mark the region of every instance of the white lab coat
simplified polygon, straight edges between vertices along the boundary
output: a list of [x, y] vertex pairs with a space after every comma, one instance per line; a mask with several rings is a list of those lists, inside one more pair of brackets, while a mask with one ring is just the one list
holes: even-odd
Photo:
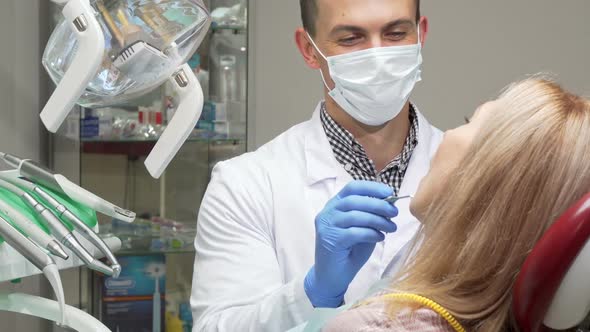
[[[258, 150], [218, 164], [215, 168], [198, 216], [198, 229], [195, 241], [196, 252], [191, 301], [194, 319], [193, 331], [285, 331], [307, 320], [314, 310], [303, 289], [303, 279], [314, 263], [315, 230], [314, 219], [328, 201], [353, 179], [335, 158], [321, 124], [318, 106], [311, 120], [295, 126]], [[398, 202], [399, 216], [393, 220], [398, 224], [398, 231], [388, 235], [383, 243], [377, 245], [375, 251], [349, 287], [344, 299], [349, 303], [363, 297], [370, 286], [383, 277], [399, 262], [405, 247], [418, 230], [419, 222], [409, 213], [408, 200]], [[432, 157], [442, 138], [442, 133], [430, 125], [422, 115], [418, 114], [419, 138], [400, 190], [400, 195], [414, 194], [421, 179], [427, 172]]]

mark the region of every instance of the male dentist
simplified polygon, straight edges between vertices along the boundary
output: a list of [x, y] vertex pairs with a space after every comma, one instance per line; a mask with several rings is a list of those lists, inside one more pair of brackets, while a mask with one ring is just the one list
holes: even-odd
[[420, 15], [420, 0], [300, 0], [304, 27], [295, 31], [296, 43], [307, 65], [319, 71], [318, 78], [323, 80], [325, 99], [319, 103], [310, 120], [295, 126], [257, 150], [217, 165], [199, 212], [191, 306], [194, 314], [194, 331], [285, 331], [309, 319], [314, 308], [333, 308], [363, 297], [371, 285], [392, 272], [420, 224], [409, 212], [407, 199], [399, 202], [394, 206], [382, 200], [390, 195], [412, 195], [429, 167], [430, 161], [442, 137], [441, 132], [431, 126], [409, 99], [415, 84], [420, 80], [423, 44], [428, 31], [428, 20]]

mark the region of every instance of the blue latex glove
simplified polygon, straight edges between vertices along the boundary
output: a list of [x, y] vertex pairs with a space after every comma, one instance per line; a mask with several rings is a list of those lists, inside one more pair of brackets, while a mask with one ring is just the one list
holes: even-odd
[[396, 207], [382, 200], [393, 194], [393, 189], [386, 185], [374, 182], [360, 181], [354, 181], [349, 184], [335, 197], [330, 200], [315, 219], [316, 235], [315, 264], [305, 277], [304, 288], [307, 295], [314, 307], [334, 308], [341, 305], [349, 285], [362, 267], [370, 257], [377, 243], [383, 241], [385, 237], [384, 233], [391, 233], [397, 231], [397, 226], [389, 219], [399, 215]]

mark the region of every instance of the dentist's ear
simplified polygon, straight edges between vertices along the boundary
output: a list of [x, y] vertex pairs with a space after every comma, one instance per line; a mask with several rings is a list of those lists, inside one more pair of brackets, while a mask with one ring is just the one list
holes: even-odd
[[426, 16], [422, 16], [420, 19], [419, 24], [418, 22], [420, 29], [420, 41], [422, 45], [422, 47], [424, 47], [429, 30], [429, 22], [427, 17]]
[[309, 40], [307, 32], [302, 28], [298, 28], [295, 33], [295, 41], [300, 52], [304, 60], [309, 67], [313, 69], [320, 69], [320, 64], [319, 57], [320, 57], [317, 51], [313, 45]]

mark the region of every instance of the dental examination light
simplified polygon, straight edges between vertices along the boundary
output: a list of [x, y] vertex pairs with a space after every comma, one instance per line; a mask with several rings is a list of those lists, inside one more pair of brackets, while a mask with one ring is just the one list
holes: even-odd
[[202, 0], [50, 0], [63, 6], [63, 18], [51, 36], [43, 56], [43, 64], [57, 87], [41, 113], [41, 120], [50, 132], [56, 132], [75, 104], [91, 108], [97, 108], [124, 104], [153, 90], [169, 80], [179, 96], [178, 109], [145, 161], [148, 172], [156, 179], [160, 176], [194, 128], [201, 114], [203, 103], [202, 90], [192, 70], [186, 63], [203, 40], [210, 25], [210, 16]]

